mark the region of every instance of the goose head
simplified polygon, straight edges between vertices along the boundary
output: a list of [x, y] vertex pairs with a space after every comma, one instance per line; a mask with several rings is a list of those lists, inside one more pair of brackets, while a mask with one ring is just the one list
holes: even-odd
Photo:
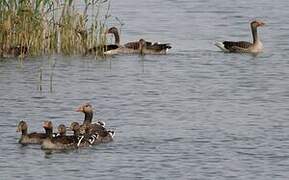
[[25, 132], [23, 131], [27, 132], [28, 127], [26, 122], [22, 120], [21, 120], [18, 125], [17, 128], [16, 132]]
[[87, 113], [92, 113], [93, 111], [92, 105], [88, 103], [87, 103], [80, 105], [76, 110], [76, 112], [83, 112], [84, 114]]
[[144, 50], [146, 47], [146, 41], [144, 39], [140, 39], [139, 42], [139, 46], [140, 54], [144, 54]]
[[85, 115], [84, 119], [83, 124], [90, 124], [92, 122], [93, 116], [93, 110], [92, 106], [88, 103], [86, 103], [81, 105], [77, 108], [79, 109], [76, 109], [76, 112], [83, 112]]
[[80, 126], [78, 122], [72, 122], [69, 128], [69, 130], [73, 131], [74, 133], [74, 135], [79, 135], [80, 133]]
[[48, 128], [48, 130], [52, 130], [53, 128], [52, 122], [48, 120], [47, 120], [43, 122], [43, 128], [47, 130]]
[[46, 133], [49, 138], [52, 138], [53, 136], [53, 125], [51, 121], [47, 120], [43, 122], [43, 128], [44, 128]]
[[264, 26], [265, 24], [263, 21], [259, 20], [255, 20], [251, 22], [251, 26], [255, 28]]
[[115, 44], [118, 45], [120, 44], [120, 38], [118, 29], [116, 27], [113, 27], [109, 28], [106, 32], [106, 34], [113, 34], [115, 39]]
[[60, 124], [57, 128], [58, 129], [58, 133], [61, 137], [62, 136], [66, 134], [66, 126], [64, 124]]
[[118, 33], [118, 29], [116, 27], [113, 27], [109, 28], [106, 32], [106, 34], [114, 34]]

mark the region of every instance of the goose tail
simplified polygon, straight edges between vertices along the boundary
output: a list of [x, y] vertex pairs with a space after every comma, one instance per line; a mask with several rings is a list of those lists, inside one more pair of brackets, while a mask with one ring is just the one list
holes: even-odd
[[222, 42], [215, 42], [215, 46], [219, 47], [222, 51], [227, 52], [229, 52], [227, 48], [226, 50], [224, 43]]

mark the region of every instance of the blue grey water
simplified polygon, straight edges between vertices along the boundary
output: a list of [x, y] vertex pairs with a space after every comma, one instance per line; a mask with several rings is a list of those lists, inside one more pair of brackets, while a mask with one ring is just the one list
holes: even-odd
[[[118, 17], [124, 24], [121, 29], [121, 42], [141, 39], [171, 42], [173, 49], [166, 56], [116, 56], [102, 60], [96, 60], [92, 57], [64, 57], [60, 56], [31, 58], [22, 62], [12, 59], [0, 60], [0, 130], [1, 134], [0, 149], [0, 179], [42, 179], [102, 179], [106, 180], [123, 179], [194, 179], [202, 180], [213, 179], [247, 180], [248, 179], [263, 180], [289, 179], [289, 49], [288, 45], [289, 29], [288, 21], [289, 13], [289, 5], [288, 0], [273, 1], [269, 0], [217, 0], [124, 0], [120, 1], [112, 0], [111, 5], [111, 14]], [[17, 142], [20, 135], [15, 132], [17, 123], [24, 118], [29, 124], [30, 131], [42, 131], [41, 124], [44, 119], [52, 120], [55, 126], [61, 123], [69, 124], [72, 120], [82, 122], [83, 116], [73, 110], [80, 104], [88, 101], [93, 104], [95, 111], [95, 119], [101, 119], [106, 122], [106, 126], [116, 131], [115, 142], [63, 153], [46, 154], [37, 146], [21, 146]], [[264, 53], [255, 56], [240, 54], [226, 54], [219, 51], [213, 44], [217, 40], [251, 40], [249, 22], [255, 18], [262, 19], [268, 25], [259, 29], [265, 49]], [[109, 24], [119, 26], [118, 22], [111, 17]], [[43, 80], [39, 81], [40, 69], [43, 73]]]

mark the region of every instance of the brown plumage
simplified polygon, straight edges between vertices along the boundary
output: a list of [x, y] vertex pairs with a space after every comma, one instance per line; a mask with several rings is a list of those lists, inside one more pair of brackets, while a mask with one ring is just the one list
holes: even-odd
[[116, 50], [121, 47], [119, 43], [120, 39], [119, 40], [119, 35], [117, 31], [117, 29], [113, 28], [109, 28], [111, 29], [107, 30], [105, 34], [109, 34], [110, 33], [114, 34], [115, 40], [115, 44], [111, 44], [99, 46], [95, 46], [93, 47], [88, 49], [85, 54], [95, 54], [97, 52], [103, 51], [104, 54], [106, 54], [106, 53], [111, 51]]
[[223, 43], [225, 47], [225, 48], [230, 50], [231, 48], [232, 52], [234, 50], [233, 47], [248, 48], [253, 45], [252, 43], [244, 41], [235, 42], [229, 41], [224, 41]]
[[[123, 45], [126, 47], [127, 48], [138, 50], [140, 49], [140, 45], [139, 41], [134, 41], [136, 42], [129, 42]], [[147, 42], [146, 40], [145, 44], [146, 46], [150, 46], [153, 44], [151, 42]]]
[[93, 114], [93, 110], [92, 106], [88, 103], [86, 103], [79, 106], [76, 111], [79, 112], [81, 112], [85, 114], [85, 117], [83, 123], [80, 127], [82, 130], [82, 132], [85, 132], [86, 136], [91, 137], [89, 136], [97, 135], [97, 138], [99, 142], [109, 142], [113, 140], [114, 131], [109, 131], [100, 123], [92, 123]]
[[[74, 135], [70, 136], [63, 135], [61, 136], [52, 137], [52, 135], [49, 136], [49, 137], [42, 141], [41, 148], [45, 150], [59, 150], [74, 149], [79, 147], [78, 145], [79, 139], [78, 139], [79, 137]], [[52, 122], [50, 121], [45, 121], [43, 125], [44, 128], [53, 130]]]
[[58, 129], [58, 134], [56, 135], [61, 136], [65, 136], [66, 134], [66, 126], [64, 124], [60, 124], [57, 129]]
[[83, 125], [87, 124], [91, 124], [93, 117], [93, 110], [92, 105], [88, 103], [85, 103], [81, 105], [76, 109], [76, 112], [80, 112], [84, 113], [85, 117], [84, 118]]
[[17, 127], [17, 132], [21, 132], [22, 133], [20, 138], [18, 142], [21, 144], [25, 145], [28, 144], [41, 144], [44, 139], [47, 138], [50, 132], [48, 129], [45, 129], [46, 133], [39, 133], [35, 132], [31, 133], [28, 134], [28, 126], [26, 122], [24, 121], [20, 121]]
[[114, 50], [118, 48], [119, 48], [119, 46], [114, 44], [108, 44], [110, 45], [96, 46], [98, 47], [94, 46], [93, 48], [88, 49], [88, 50], [85, 54], [85, 55], [90, 54], [94, 54], [98, 52], [103, 51], [104, 53], [109, 51]]
[[171, 48], [172, 47], [168, 44], [161, 44], [148, 42], [143, 39], [140, 39], [138, 43], [139, 43], [140, 53], [141, 54], [166, 54], [167, 50]]

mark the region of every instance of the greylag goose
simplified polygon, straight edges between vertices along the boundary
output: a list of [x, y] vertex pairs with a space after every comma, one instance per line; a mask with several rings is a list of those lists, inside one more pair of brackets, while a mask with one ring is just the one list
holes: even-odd
[[103, 51], [104, 54], [110, 54], [108, 53], [114, 51], [112, 50], [116, 50], [121, 47], [117, 46], [119, 45], [112, 44], [108, 44], [110, 45], [106, 45], [95, 47], [88, 49], [88, 50], [85, 54], [85, 55], [90, 54], [95, 54], [97, 52]]
[[64, 124], [60, 124], [57, 128], [58, 132], [56, 136], [65, 136], [66, 134], [66, 126]]
[[[108, 29], [107, 34], [113, 34], [115, 39], [115, 45], [116, 45], [120, 46], [116, 49], [109, 51], [105, 52], [108, 54], [120, 54], [118, 53], [127, 54], [136, 54], [140, 53], [140, 42], [138, 41], [133, 42], [129, 42], [123, 45], [120, 45], [120, 38], [118, 29], [115, 27], [110, 27], [112, 28]], [[143, 51], [147, 54], [166, 54], [167, 50], [172, 48], [171, 47], [170, 44], [166, 43], [162, 44], [145, 41], [145, 48], [143, 48], [147, 50]]]
[[[118, 32], [115, 34], [115, 29], [113, 28], [111, 28], [104, 33], [106, 34], [113, 33], [115, 38], [115, 44], [111, 44], [100, 46], [96, 46], [98, 47], [94, 46], [93, 48], [88, 49], [88, 51], [84, 54], [92, 54], [97, 52], [101, 50], [103, 50], [104, 54], [118, 54], [115, 52], [119, 51], [120, 48], [122, 48], [119, 43], [120, 41], [119, 35]], [[116, 30], [117, 32], [117, 29]]]
[[44, 128], [46, 132], [47, 133], [35, 133], [37, 132], [29, 133], [28, 135], [28, 126], [26, 122], [24, 121], [20, 121], [17, 127], [17, 132], [22, 132], [21, 137], [18, 142], [21, 144], [25, 145], [30, 144], [41, 144], [44, 139], [47, 138], [50, 133], [52, 133], [53, 132], [49, 129]]
[[85, 133], [89, 136], [97, 135], [97, 141], [95, 142], [102, 142], [104, 143], [112, 141], [115, 134], [115, 132], [114, 131], [110, 131], [108, 130], [104, 127], [105, 123], [100, 121], [96, 123], [92, 123], [93, 114], [93, 110], [92, 106], [88, 103], [86, 103], [78, 107], [77, 112], [81, 112], [85, 114], [85, 117], [83, 123], [81, 127], [85, 129]]
[[135, 54], [139, 52], [137, 49], [128, 48], [122, 45], [120, 45], [120, 38], [118, 30], [116, 27], [113, 27], [109, 28], [106, 32], [106, 34], [113, 34], [113, 35], [115, 39], [115, 40], [114, 44], [116, 48], [110, 49], [106, 49], [108, 50], [103, 53], [107, 55], [122, 54]]
[[140, 54], [144, 55], [145, 54], [166, 54], [167, 50], [171, 48], [172, 47], [168, 44], [161, 44], [148, 42], [143, 39], [140, 39], [138, 43], [139, 45]]
[[[87, 125], [92, 123], [93, 115], [93, 110], [92, 105], [88, 103], [85, 103], [81, 105], [76, 109], [76, 112], [81, 112], [85, 114], [84, 121], [83, 120], [83, 125]], [[102, 121], [98, 121], [96, 124], [104, 128], [105, 124], [106, 123]]]
[[257, 53], [262, 52], [263, 48], [263, 46], [262, 42], [261, 42], [257, 32], [257, 28], [265, 25], [265, 23], [259, 20], [255, 20], [250, 23], [253, 37], [253, 43], [244, 41], [233, 42], [233, 41], [216, 42], [215, 45], [225, 52], [242, 53]]

